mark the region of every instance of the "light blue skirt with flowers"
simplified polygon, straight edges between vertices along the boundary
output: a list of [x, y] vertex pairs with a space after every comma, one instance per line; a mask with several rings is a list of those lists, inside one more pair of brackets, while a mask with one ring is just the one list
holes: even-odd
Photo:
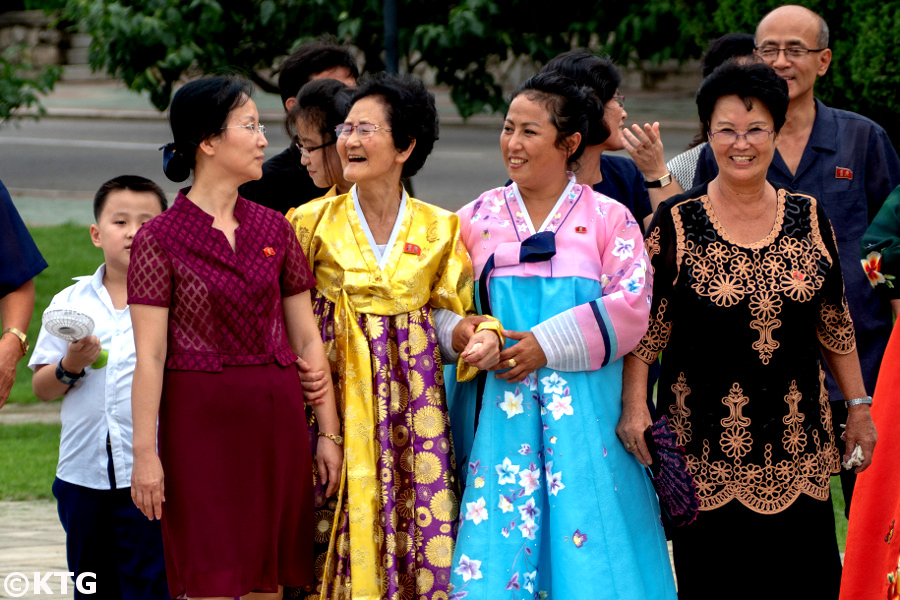
[[[458, 537], [454, 555], [451, 599], [506, 600], [547, 598], [560, 600], [577, 598], [635, 600], [675, 599], [675, 587], [655, 493], [645, 469], [624, 448], [614, 433], [621, 413], [622, 360], [592, 372], [559, 372], [544, 367], [515, 385], [487, 375], [477, 431], [474, 435], [476, 382], [448, 383], [453, 433], [463, 486]], [[599, 290], [582, 289], [594, 282], [582, 281], [578, 287], [555, 278], [518, 279], [514, 287], [517, 298], [554, 298], [552, 303], [514, 301], [501, 297], [506, 286], [492, 281], [492, 303], [505, 328], [523, 331], [559, 312], [560, 294], [599, 295]], [[574, 306], [582, 299], [571, 298]]]

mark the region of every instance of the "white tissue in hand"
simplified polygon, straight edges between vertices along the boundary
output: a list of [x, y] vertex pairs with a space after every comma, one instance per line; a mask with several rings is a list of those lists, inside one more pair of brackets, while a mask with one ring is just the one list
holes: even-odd
[[851, 455], [850, 459], [846, 461], [842, 461], [843, 468], [848, 470], [853, 468], [862, 464], [864, 460], [864, 456], [860, 445], [856, 445]]

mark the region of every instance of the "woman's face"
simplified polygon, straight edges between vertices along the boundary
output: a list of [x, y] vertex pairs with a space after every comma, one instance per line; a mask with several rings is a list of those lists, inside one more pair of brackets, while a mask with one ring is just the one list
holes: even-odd
[[228, 171], [240, 177], [241, 183], [252, 180], [259, 179], [262, 175], [262, 166], [265, 159], [264, 150], [268, 144], [266, 137], [259, 130], [259, 121], [258, 112], [255, 102], [251, 99], [247, 98], [243, 104], [231, 110], [226, 120], [220, 135], [215, 136], [216, 156], [224, 165]]
[[621, 150], [625, 148], [625, 142], [623, 134], [627, 113], [624, 107], [624, 97], [617, 91], [615, 96], [604, 104], [604, 122], [610, 133], [609, 138], [601, 144], [604, 150], [613, 151]]
[[[354, 126], [353, 132], [338, 137], [337, 148], [343, 168], [343, 176], [348, 182], [363, 183], [384, 179], [395, 180], [399, 184], [403, 164], [408, 157], [412, 147], [402, 152], [396, 148], [390, 130], [392, 124], [388, 123], [386, 105], [379, 96], [366, 96], [354, 103], [347, 116], [345, 123]], [[356, 126], [361, 124], [370, 124], [379, 127], [373, 133], [361, 135]]]
[[568, 153], [566, 149], [558, 147], [556, 142], [558, 130], [550, 121], [550, 116], [543, 102], [530, 99], [524, 94], [520, 94], [513, 99], [506, 117], [500, 137], [500, 145], [503, 158], [509, 177], [521, 187], [535, 187], [546, 181], [558, 178], [566, 173]]
[[343, 183], [341, 159], [337, 152], [335, 143], [324, 145], [333, 140], [331, 137], [324, 139], [317, 124], [311, 123], [303, 119], [297, 119], [295, 124], [301, 149], [301, 164], [306, 167], [309, 175], [317, 187], [326, 188]]
[[[761, 136], [760, 131], [774, 131], [774, 121], [769, 110], [760, 100], [752, 98], [752, 109], [747, 110], [744, 100], [736, 95], [728, 95], [718, 99], [714, 107], [710, 121], [710, 143], [719, 171], [719, 175], [730, 182], [765, 182], [767, 171], [775, 152], [775, 134], [766, 135], [762, 140], [752, 142], [742, 135], [752, 131]], [[741, 135], [733, 140], [726, 139], [734, 134]]]

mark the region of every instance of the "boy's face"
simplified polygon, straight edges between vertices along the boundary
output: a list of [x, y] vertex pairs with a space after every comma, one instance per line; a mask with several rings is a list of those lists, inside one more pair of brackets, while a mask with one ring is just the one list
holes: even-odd
[[112, 191], [108, 196], [97, 223], [92, 225], [90, 231], [93, 244], [102, 249], [107, 268], [127, 269], [130, 258], [130, 248], [135, 234], [142, 225], [161, 212], [161, 205], [158, 197], [153, 192], [137, 192], [125, 189]]

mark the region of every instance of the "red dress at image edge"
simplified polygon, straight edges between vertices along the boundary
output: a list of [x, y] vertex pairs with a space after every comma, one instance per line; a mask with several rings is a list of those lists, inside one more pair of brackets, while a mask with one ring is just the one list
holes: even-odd
[[897, 458], [900, 454], [900, 326], [895, 324], [879, 373], [871, 411], [878, 433], [878, 439], [871, 466], [857, 477], [852, 499], [840, 596], [841, 600], [900, 600], [900, 571], [897, 566], [900, 559], [900, 478], [897, 471]]

